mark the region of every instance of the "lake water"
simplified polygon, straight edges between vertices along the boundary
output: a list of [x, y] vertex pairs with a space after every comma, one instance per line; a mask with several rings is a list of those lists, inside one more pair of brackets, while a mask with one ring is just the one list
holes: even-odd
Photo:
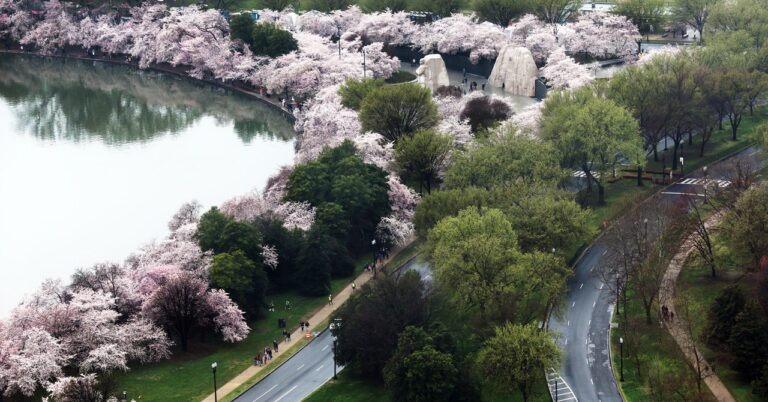
[[184, 201], [196, 200], [208, 207], [255, 188], [261, 188], [280, 166], [293, 162], [293, 127], [284, 115], [256, 101], [209, 86], [166, 75], [107, 64], [0, 54], [0, 317], [5, 316], [24, 295], [33, 292], [45, 278], [67, 278], [78, 268], [105, 261], [121, 261], [144, 243], [167, 234], [167, 221]]

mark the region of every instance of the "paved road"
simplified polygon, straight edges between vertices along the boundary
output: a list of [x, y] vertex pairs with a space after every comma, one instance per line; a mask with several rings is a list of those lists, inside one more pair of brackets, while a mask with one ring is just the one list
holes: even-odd
[[[235, 399], [236, 402], [299, 402], [319, 388], [333, 377], [333, 357], [332, 350], [333, 338], [327, 329], [295, 355], [269, 375]], [[425, 264], [418, 262], [414, 259], [405, 264], [397, 274], [401, 274], [407, 271], [415, 271], [428, 281], [431, 281], [431, 272]], [[339, 372], [344, 367], [338, 367]]]
[[[564, 312], [562, 318], [552, 317], [549, 323], [550, 329], [560, 334], [559, 342], [565, 354], [565, 360], [559, 372], [563, 379], [573, 391], [573, 397], [565, 402], [609, 402], [622, 401], [612, 373], [608, 349], [608, 337], [615, 295], [609, 287], [603, 284], [598, 272], [602, 264], [610, 264], [609, 241], [609, 233], [597, 240], [585, 253], [575, 266], [574, 276], [568, 283], [569, 290]], [[685, 197], [694, 197], [703, 198], [704, 184], [726, 186], [731, 185], [727, 180], [727, 163], [719, 163], [710, 167], [705, 181], [702, 169], [694, 172], [658, 195], [662, 201], [675, 201]], [[757, 149], [750, 148], [733, 157], [749, 159], [754, 167], [760, 166], [762, 162], [758, 158]]]

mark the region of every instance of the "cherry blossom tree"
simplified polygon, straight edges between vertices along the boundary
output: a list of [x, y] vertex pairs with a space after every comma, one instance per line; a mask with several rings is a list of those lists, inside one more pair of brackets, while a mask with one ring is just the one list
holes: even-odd
[[202, 207], [197, 201], [193, 201], [184, 203], [171, 219], [167, 225], [172, 232], [177, 230], [181, 227], [190, 224], [196, 224], [199, 220]]
[[350, 29], [361, 37], [364, 44], [369, 44], [375, 42], [381, 42], [388, 45], [403, 45], [411, 43], [411, 37], [418, 29], [416, 25], [409, 19], [407, 13], [403, 12], [376, 12], [378, 13], [364, 14], [362, 15], [358, 24], [354, 27]]
[[[10, 396], [19, 393], [26, 396], [31, 396], [38, 388], [47, 386], [57, 377], [63, 375], [63, 369], [69, 359], [61, 342], [44, 329], [35, 327], [25, 329], [19, 328], [7, 328], [0, 333], [0, 343], [2, 347], [0, 351], [0, 390], [4, 390], [3, 395]], [[13, 331], [19, 331], [15, 335]]]
[[182, 350], [187, 352], [189, 338], [193, 330], [200, 327], [213, 326], [225, 341], [232, 342], [243, 340], [250, 331], [244, 319], [244, 313], [236, 306], [223, 290], [209, 290], [207, 282], [195, 273], [174, 266], [162, 265], [143, 269], [137, 277], [144, 299], [142, 310], [143, 314], [157, 324], [166, 328], [178, 338]]
[[647, 64], [656, 57], [661, 56], [663, 57], [668, 56], [674, 56], [681, 52], [681, 47], [667, 45], [662, 47], [652, 48], [640, 54], [639, 58], [636, 64], [639, 65], [643, 65]]
[[80, 44], [81, 40], [79, 25], [67, 11], [65, 5], [58, 0], [51, 0], [43, 3], [44, 11], [44, 19], [38, 23], [29, 31], [24, 35], [20, 42], [23, 44], [34, 44], [42, 53], [50, 53], [57, 48], [63, 47], [67, 45], [76, 45]]
[[344, 31], [339, 32], [341, 28], [337, 24], [337, 20], [333, 15], [324, 13], [317, 11], [310, 11], [301, 15], [299, 19], [299, 30], [315, 34], [323, 37], [330, 38]]
[[[105, 402], [104, 396], [98, 389], [98, 381], [95, 374], [82, 374], [84, 375], [59, 378], [56, 382], [49, 385], [47, 389], [53, 399], [57, 402]], [[47, 401], [46, 397], [43, 401]]]
[[[537, 137], [540, 129], [541, 124], [542, 108], [545, 102], [539, 102], [530, 106], [529, 106], [512, 116], [510, 123], [522, 133], [530, 136]], [[505, 130], [503, 126], [501, 130]]]
[[295, 128], [299, 136], [297, 143], [297, 150], [295, 158], [295, 163], [304, 163], [316, 159], [325, 147], [335, 147], [347, 139], [353, 139], [361, 133], [361, 126], [356, 112], [343, 106], [338, 91], [338, 84], [322, 90], [309, 105], [307, 112], [300, 116], [296, 123]]
[[511, 25], [505, 31], [515, 45], [525, 47], [529, 49], [537, 63], [543, 63], [558, 46], [558, 39], [551, 27], [533, 15], [527, 14]]
[[393, 160], [393, 144], [379, 134], [369, 132], [364, 134], [356, 136], [352, 140], [359, 154], [365, 163], [376, 165], [386, 171], [392, 171], [391, 161]]
[[18, 41], [31, 29], [35, 21], [31, 14], [22, 7], [22, 2], [15, 0], [0, 0], [0, 38], [6, 38]]
[[561, 47], [551, 53], [546, 65], [541, 71], [542, 75], [553, 89], [574, 89], [587, 84], [591, 82], [594, 78], [586, 66], [577, 63], [570, 57], [565, 54], [565, 49]]
[[272, 269], [276, 269], [278, 265], [278, 254], [275, 246], [264, 244], [266, 245], [262, 245], [262, 250], [261, 254], [264, 264]]
[[569, 53], [583, 52], [595, 57], [619, 57], [631, 62], [636, 58], [638, 47], [637, 43], [641, 38], [638, 28], [634, 25], [624, 16], [608, 14], [601, 12], [594, 12], [581, 15], [576, 22], [567, 25], [573, 33], [566, 35], [563, 43]]
[[454, 14], [454, 15], [420, 27], [412, 40], [413, 45], [423, 52], [428, 53], [434, 50], [443, 54], [468, 53], [471, 61], [476, 63], [482, 58], [493, 59], [497, 56], [500, 49], [508, 40], [501, 27], [488, 23], [478, 23], [476, 16], [472, 15]]

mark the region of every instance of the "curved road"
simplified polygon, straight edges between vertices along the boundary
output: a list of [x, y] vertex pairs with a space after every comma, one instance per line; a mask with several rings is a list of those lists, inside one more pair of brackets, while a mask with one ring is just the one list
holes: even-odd
[[[574, 402], [611, 402], [622, 401], [611, 367], [609, 352], [609, 334], [615, 299], [615, 293], [601, 281], [599, 270], [602, 264], [610, 264], [609, 235], [604, 235], [592, 244], [578, 261], [574, 270], [574, 275], [568, 283], [569, 292], [562, 317], [553, 316], [549, 322], [549, 328], [560, 335], [559, 342], [565, 354], [565, 359], [559, 373], [563, 379], [573, 390], [573, 395], [559, 401]], [[703, 182], [711, 184], [716, 181], [721, 186], [728, 186], [726, 163], [720, 162], [709, 167], [709, 174], [705, 181], [702, 170], [693, 172], [655, 196], [658, 202], [666, 202], [679, 200], [685, 197], [695, 197], [703, 199]], [[727, 159], [743, 158], [749, 160], [755, 169], [763, 165], [757, 149], [751, 147]]]
[[[560, 391], [560, 402], [611, 402], [622, 401], [610, 365], [608, 337], [615, 296], [602, 282], [598, 274], [601, 264], [608, 264], [608, 236], [603, 236], [590, 246], [574, 267], [574, 275], [568, 283], [569, 290], [564, 313], [561, 318], [554, 316], [549, 320], [549, 329], [560, 334], [559, 342], [565, 354], [565, 360], [559, 371], [560, 376], [570, 387], [573, 393]], [[234, 400], [238, 402], [299, 402], [333, 377], [332, 337], [329, 331], [324, 331], [308, 345], [269, 375]], [[688, 196], [701, 197], [701, 171], [696, 171], [658, 195], [665, 200], [673, 200]], [[407, 271], [416, 271], [429, 283], [433, 277], [428, 266], [413, 259], [404, 265], [397, 275]], [[725, 179], [725, 173], [721, 163], [710, 167], [709, 180]], [[755, 157], [757, 150], [751, 147], [735, 156], [751, 158], [758, 167]]]

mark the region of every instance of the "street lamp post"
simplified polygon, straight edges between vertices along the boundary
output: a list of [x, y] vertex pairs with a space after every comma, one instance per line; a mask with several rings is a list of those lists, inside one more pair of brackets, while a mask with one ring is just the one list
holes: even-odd
[[703, 167], [704, 179], [704, 203], [706, 204], [708, 201], [707, 188], [708, 180], [708, 175], [707, 166], [705, 166]]
[[217, 366], [217, 362], [213, 362], [211, 365], [212, 370], [213, 374], [214, 390], [214, 401], [216, 402], [218, 401], [217, 396], [217, 391], [216, 376]]
[[644, 241], [646, 249], [646, 258], [648, 254], [648, 218], [644, 218]]
[[681, 156], [679, 158], [680, 163], [680, 167], [681, 175], [682, 177], [684, 174], [684, 158], [685, 157]]
[[559, 379], [555, 378], [555, 402], [558, 402], [559, 400], [559, 387], [558, 380]]
[[340, 28], [337, 24], [337, 29], [338, 47], [338, 51], [339, 59], [341, 59], [341, 41]]
[[372, 260], [373, 264], [372, 264], [374, 276], [375, 279], [376, 277], [376, 248], [375, 250], [376, 241], [374, 238], [371, 243], [372, 247], [372, 251], [373, 255], [372, 256]]
[[127, 401], [127, 391], [124, 390], [122, 394], [123, 394], [123, 401]]
[[623, 365], [623, 346], [624, 340], [623, 342], [623, 337], [620, 337], [620, 382], [624, 382]]
[[363, 77], [365, 80], [366, 76], [366, 52], [364, 48], [363, 49], [362, 51], [363, 55], [363, 74], [364, 72]]

